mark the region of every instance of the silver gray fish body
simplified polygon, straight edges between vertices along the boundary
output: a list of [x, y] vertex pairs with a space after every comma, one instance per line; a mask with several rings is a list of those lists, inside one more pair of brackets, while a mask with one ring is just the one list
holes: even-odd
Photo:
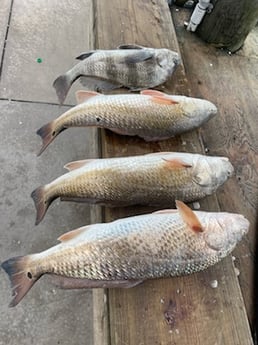
[[[89, 77], [90, 86], [93, 80], [95, 80], [95, 89], [101, 91], [107, 88], [118, 88], [123, 86], [133, 90], [138, 90], [152, 88], [165, 82], [171, 75], [180, 62], [179, 54], [168, 49], [161, 49], [147, 48], [134, 45], [125, 45], [115, 50], [97, 50], [83, 53], [78, 57], [81, 61], [63, 75], [57, 78], [54, 82], [53, 86], [55, 87], [60, 103], [62, 104], [73, 82], [78, 78], [82, 76]], [[83, 83], [87, 86], [87, 77]]]

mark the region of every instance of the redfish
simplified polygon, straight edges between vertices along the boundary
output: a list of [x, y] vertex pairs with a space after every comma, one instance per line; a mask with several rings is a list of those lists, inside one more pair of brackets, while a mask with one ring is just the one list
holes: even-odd
[[70, 88], [73, 82], [80, 77], [83, 77], [83, 83], [88, 89], [101, 91], [118, 88], [123, 86], [135, 91], [147, 88], [153, 88], [165, 82], [172, 74], [181, 61], [178, 53], [167, 49], [159, 49], [143, 47], [138, 45], [120, 45], [118, 49], [110, 50], [94, 50], [80, 54], [77, 58], [81, 61], [64, 74], [60, 76], [54, 81], [53, 85], [56, 91], [60, 104], [63, 103]]
[[165, 206], [172, 206], [176, 198], [188, 203], [211, 194], [232, 175], [234, 169], [227, 157], [214, 157], [188, 153], [159, 152], [158, 153], [126, 157], [86, 160], [69, 163], [64, 167], [71, 171], [59, 177], [45, 186], [37, 188], [31, 195], [34, 201], [37, 210], [36, 225], [42, 220], [51, 202], [59, 197], [63, 200], [77, 201], [102, 204], [113, 206], [142, 205]]
[[163, 140], [197, 128], [214, 116], [217, 112], [216, 106], [212, 103], [206, 100], [182, 96], [170, 95], [154, 90], [145, 90], [138, 94], [126, 94], [104, 95], [95, 92], [85, 91], [81, 91], [77, 92], [77, 100], [82, 103], [70, 109], [56, 119], [40, 128], [37, 133], [42, 139], [43, 143], [39, 155], [40, 155], [59, 133], [70, 127], [86, 127], [93, 126], [108, 129], [119, 134], [134, 136], [138, 136], [147, 141], [152, 141]]
[[26, 256], [14, 257], [2, 263], [2, 267], [9, 276], [13, 292], [13, 299], [10, 304], [11, 307], [17, 305], [39, 278], [45, 274], [50, 274], [56, 278], [56, 283], [65, 288], [122, 287], [132, 287], [148, 279], [186, 275], [203, 270], [210, 266], [215, 264], [230, 253], [249, 229], [249, 221], [239, 214], [193, 211], [181, 202], [177, 202], [178, 210], [163, 210], [150, 214], [131, 217], [118, 220], [108, 223], [89, 225], [67, 233], [59, 238], [61, 243], [43, 252]]

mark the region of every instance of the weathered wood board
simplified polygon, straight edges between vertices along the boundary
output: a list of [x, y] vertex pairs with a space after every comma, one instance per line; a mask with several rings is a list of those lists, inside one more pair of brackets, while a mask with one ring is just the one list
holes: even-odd
[[[102, 310], [95, 319], [95, 329], [98, 333], [95, 338], [95, 345], [112, 344], [175, 344], [222, 344], [233, 345], [252, 344], [249, 328], [241, 293], [231, 257], [229, 257], [219, 264], [201, 273], [186, 277], [156, 280], [150, 281], [132, 289], [111, 289], [107, 291], [94, 291], [94, 302], [98, 311]], [[169, 10], [165, 1], [160, 0], [144, 1], [122, 0], [114, 0], [107, 2], [95, 0], [95, 40], [96, 48], [113, 48], [123, 43], [136, 43], [142, 45], [169, 48], [175, 50], [179, 50]], [[202, 152], [202, 145], [199, 140], [200, 134], [196, 131], [174, 139], [156, 143], [146, 143], [137, 138], [121, 137], [105, 130], [101, 131], [102, 153], [103, 157], [123, 156], [158, 151], [177, 151]], [[171, 93], [186, 94], [190, 93], [189, 85], [182, 65], [166, 85], [166, 90]], [[104, 219], [106, 221], [132, 214], [145, 212], [151, 209], [130, 207], [113, 209], [105, 208]], [[202, 208], [214, 211], [218, 210], [217, 198], [213, 196], [201, 201]], [[210, 284], [213, 279], [218, 281], [218, 289], [213, 289]]]
[[239, 280], [249, 320], [252, 324], [254, 316], [253, 299], [253, 280], [255, 240], [257, 235], [255, 224], [257, 215], [258, 195], [258, 120], [257, 116], [258, 110], [258, 51], [257, 40], [258, 30], [251, 35], [249, 45], [234, 55], [229, 55], [206, 44], [195, 36], [184, 30], [183, 24], [189, 13], [182, 11], [174, 13], [174, 19], [177, 26], [177, 33], [181, 49], [187, 69], [188, 76], [194, 96], [207, 98], [217, 104], [219, 109], [218, 116], [206, 124], [200, 134], [204, 145], [212, 155], [225, 155], [230, 159], [235, 169], [235, 176], [217, 192], [217, 197], [221, 209], [231, 212], [242, 213], [250, 220], [251, 226], [248, 234], [234, 252], [236, 259], [235, 263], [240, 272]]

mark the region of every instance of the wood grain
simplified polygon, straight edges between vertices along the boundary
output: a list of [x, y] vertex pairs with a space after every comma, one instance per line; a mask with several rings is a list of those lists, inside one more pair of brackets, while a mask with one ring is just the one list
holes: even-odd
[[[252, 344], [252, 341], [241, 294], [231, 257], [228, 257], [219, 264], [201, 273], [185, 277], [148, 281], [141, 285], [132, 289], [112, 289], [108, 290], [107, 308], [109, 316], [105, 327], [109, 327], [110, 344], [114, 345], [129, 344], [171, 344], [175, 345], [194, 344], [222, 344], [233, 345]], [[178, 45], [173, 25], [168, 7], [165, 1], [160, 0], [144, 1], [122, 0], [114, 0], [107, 2], [95, 0], [95, 40], [96, 48], [113, 48], [123, 43], [135, 43], [147, 46], [164, 47], [179, 51]], [[177, 151], [202, 152], [202, 146], [199, 132], [195, 131], [174, 139], [155, 143], [146, 143], [137, 138], [123, 137], [102, 129], [101, 133], [102, 153], [103, 157], [124, 156], [159, 151]], [[164, 89], [170, 93], [190, 95], [190, 88], [182, 65], [166, 84]], [[127, 208], [104, 209], [104, 220], [107, 221], [131, 214], [137, 214], [150, 211], [149, 208], [131, 207]], [[215, 211], [219, 209], [216, 197], [212, 196], [201, 201], [202, 209]], [[109, 344], [105, 336], [100, 336], [94, 345]], [[210, 284], [212, 280], [218, 280], [218, 289], [213, 289]], [[95, 320], [96, 329], [101, 329], [97, 324], [98, 320]]]
[[219, 115], [204, 126], [201, 132], [201, 136], [205, 146], [211, 155], [225, 155], [230, 159], [235, 169], [235, 176], [218, 191], [217, 195], [220, 208], [230, 212], [243, 213], [251, 223], [249, 233], [233, 253], [236, 257], [236, 264], [240, 272], [239, 280], [249, 319], [252, 325], [254, 316], [253, 303], [253, 292], [254, 249], [256, 236], [256, 229], [255, 224], [257, 215], [258, 195], [258, 120], [257, 116], [258, 108], [258, 90], [257, 86], [258, 74], [258, 47], [252, 44], [252, 50], [247, 47], [235, 55], [231, 56], [225, 53], [205, 44], [195, 36], [188, 33], [183, 28], [182, 23], [186, 18], [183, 10], [174, 16], [178, 28], [177, 32], [180, 42], [180, 46], [187, 69], [188, 75], [194, 95], [210, 99], [219, 107]]

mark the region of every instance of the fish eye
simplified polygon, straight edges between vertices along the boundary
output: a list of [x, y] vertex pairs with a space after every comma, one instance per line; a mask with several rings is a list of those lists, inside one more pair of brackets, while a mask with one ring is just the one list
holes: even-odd
[[27, 276], [29, 279], [32, 279], [32, 275], [30, 271], [29, 273], [28, 271]]

